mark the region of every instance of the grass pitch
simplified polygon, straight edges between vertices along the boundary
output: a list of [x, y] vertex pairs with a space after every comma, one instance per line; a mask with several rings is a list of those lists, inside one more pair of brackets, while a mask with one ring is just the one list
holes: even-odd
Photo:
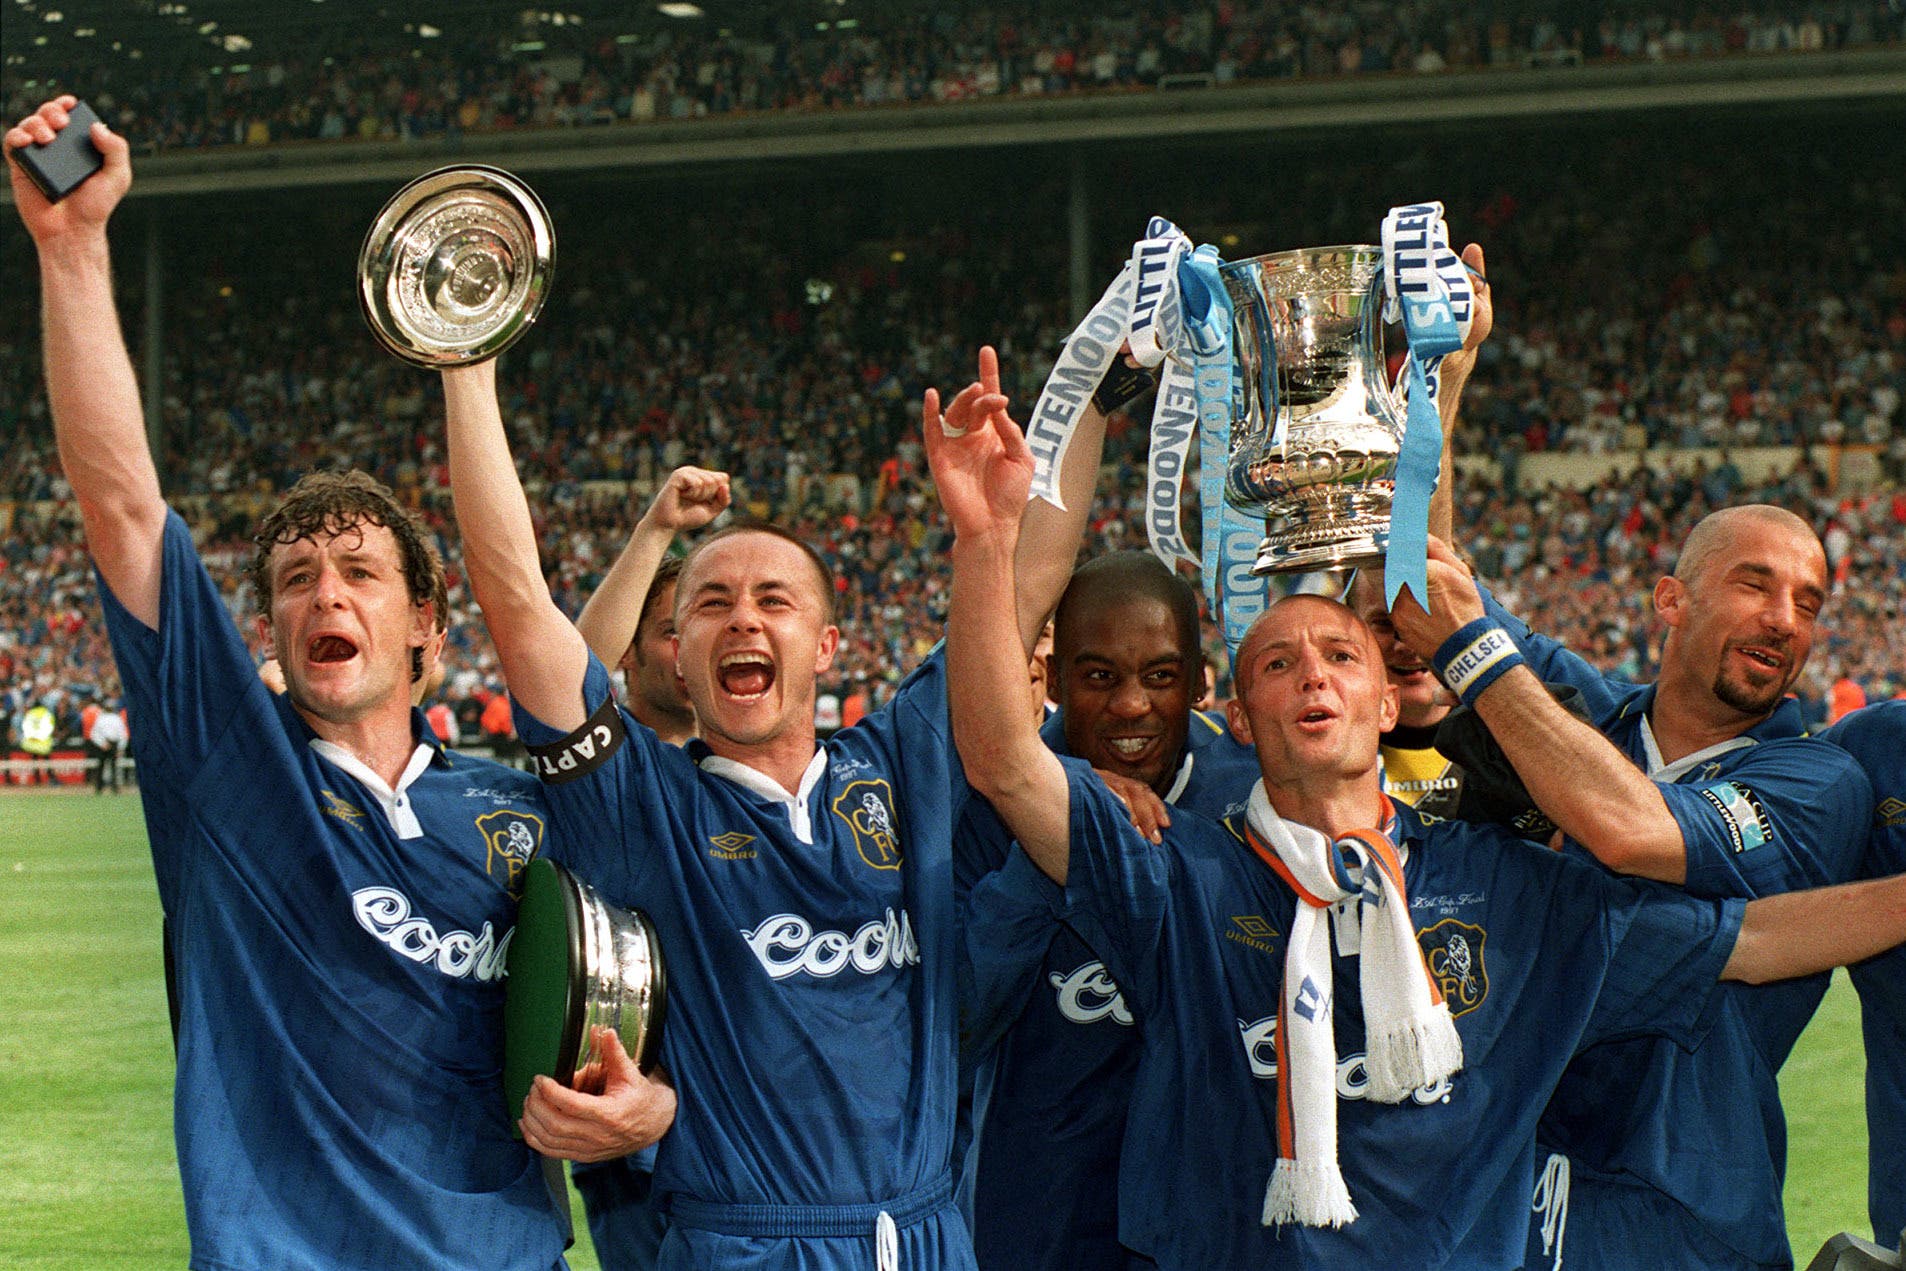
[[[0, 1024], [0, 1266], [78, 1271], [183, 1267], [188, 1253], [171, 1126], [172, 1061], [159, 948], [160, 917], [137, 795], [7, 791], [0, 795]], [[1841, 976], [1782, 1074], [1790, 1128], [1790, 1167], [1785, 1201], [1795, 1253], [1803, 1267], [1829, 1236], [1844, 1229], [1871, 1236], [1865, 1218], [1865, 1131], [1857, 999]], [[583, 1225], [580, 1199], [572, 1199], [579, 1239], [568, 1260], [579, 1271], [598, 1268]]]

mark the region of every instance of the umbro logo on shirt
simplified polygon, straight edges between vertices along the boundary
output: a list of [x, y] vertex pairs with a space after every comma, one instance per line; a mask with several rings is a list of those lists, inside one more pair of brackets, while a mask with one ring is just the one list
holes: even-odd
[[1881, 827], [1890, 827], [1906, 824], [1906, 801], [1896, 797], [1889, 797], [1878, 805], [1875, 812], [1876, 824]]
[[1224, 938], [1267, 953], [1275, 954], [1281, 951], [1276, 943], [1281, 934], [1276, 928], [1260, 915], [1233, 916], [1232, 922], [1236, 930], [1223, 931]]
[[709, 841], [713, 850], [708, 854], [718, 859], [727, 860], [744, 860], [755, 859], [758, 853], [748, 847], [755, 841], [755, 836], [737, 831], [732, 831], [716, 836], [711, 836]]
[[360, 809], [329, 790], [319, 790], [324, 803], [322, 810], [324, 814], [353, 828], [361, 830], [365, 828], [365, 813]]

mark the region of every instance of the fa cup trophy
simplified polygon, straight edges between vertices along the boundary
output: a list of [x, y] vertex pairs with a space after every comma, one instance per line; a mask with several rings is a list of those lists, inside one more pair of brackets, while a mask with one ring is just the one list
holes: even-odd
[[1233, 506], [1263, 516], [1268, 527], [1253, 570], [1258, 573], [1297, 573], [1366, 567], [1380, 562], [1389, 541], [1396, 472], [1406, 417], [1405, 403], [1390, 383], [1383, 346], [1383, 253], [1377, 246], [1351, 245], [1287, 251], [1228, 263], [1221, 269], [1233, 312], [1234, 351], [1240, 378], [1232, 397], [1233, 420], [1224, 495]]

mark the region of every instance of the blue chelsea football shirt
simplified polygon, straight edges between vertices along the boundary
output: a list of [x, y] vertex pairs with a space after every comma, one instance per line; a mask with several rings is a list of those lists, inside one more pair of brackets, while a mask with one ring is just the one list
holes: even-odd
[[[1905, 946], [1849, 969], [1860, 995], [1866, 1054], [1866, 1090], [1869, 1143], [1869, 1207], [1876, 1240], [1889, 1249], [1896, 1246], [1906, 1225], [1906, 950]], [[1874, 704], [1850, 714], [1822, 735], [1825, 740], [1847, 749], [1871, 779], [1877, 800], [1864, 875], [1878, 878], [1906, 872], [1906, 699]]]
[[389, 814], [349, 765], [324, 757], [300, 716], [266, 689], [181, 519], [169, 513], [164, 533], [159, 629], [146, 628], [101, 585], [106, 621], [125, 690], [145, 805], [157, 879], [176, 954], [181, 1012], [174, 1122], [195, 1268], [333, 1269], [420, 1266], [546, 1271], [560, 1264], [563, 1236], [537, 1158], [512, 1137], [501, 1088], [502, 971], [521, 871], [544, 843], [542, 792], [528, 775], [430, 747]]
[[[1025, 951], [1021, 976], [1006, 990], [995, 990], [1004, 1035], [975, 1058], [972, 1143], [966, 1153], [962, 1191], [980, 1264], [987, 1271], [1059, 1271], [1063, 1268], [1121, 1266], [1125, 1256], [1118, 1242], [1118, 1165], [1139, 1049], [1131, 1015], [1100, 958], [1071, 927], [1062, 925]], [[1216, 818], [1241, 808], [1260, 772], [1254, 750], [1231, 737], [1220, 715], [1194, 711], [1189, 722], [1185, 754], [1166, 800], [1173, 808]], [[982, 801], [975, 801], [963, 826], [961, 878], [1003, 862], [1011, 840]], [[1062, 715], [1053, 715], [1042, 728], [1043, 739], [1059, 755], [1067, 755]], [[990, 948], [999, 960], [1008, 956], [1002, 941]]]
[[1536, 1119], [1569, 1054], [1583, 1044], [1642, 1032], [1696, 1045], [1709, 1025], [1714, 982], [1732, 949], [1743, 905], [1697, 901], [1652, 884], [1623, 880], [1529, 845], [1496, 828], [1425, 822], [1407, 808], [1398, 809], [1398, 834], [1408, 847], [1405, 871], [1419, 941], [1454, 1013], [1467, 1060], [1456, 1078], [1394, 1107], [1361, 1100], [1362, 1023], [1354, 959], [1335, 949], [1340, 1161], [1361, 1218], [1341, 1229], [1265, 1228], [1258, 1219], [1277, 1152], [1275, 1022], [1294, 897], [1231, 829], [1190, 814], [1175, 818], [1159, 848], [1132, 831], [1121, 807], [1083, 765], [1066, 760], [1072, 803], [1067, 915], [1103, 955], [1136, 1021], [1142, 1048], [1121, 1164], [1120, 1217], [1123, 1242], [1167, 1268], [1345, 1266], [1517, 1266], [1523, 1249]]
[[[1827, 975], [1761, 986], [1728, 984], [1712, 1037], [1693, 1055], [1647, 1038], [1605, 1046], [1576, 1058], [1560, 1086], [1541, 1129], [1543, 1146], [1570, 1158], [1573, 1180], [1565, 1242], [1566, 1266], [1704, 1267], [1723, 1256], [1753, 1264], [1781, 1264], [1790, 1258], [1781, 1206], [1786, 1130], [1775, 1075], [1825, 993]], [[1484, 593], [1489, 614], [1509, 631], [1538, 677], [1580, 689], [1592, 721], [1614, 745], [1654, 778], [1687, 843], [1687, 893], [1708, 898], [1754, 897], [1844, 882], [1854, 877], [1872, 804], [1869, 783], [1847, 755], [1805, 736], [1798, 705], [1789, 699], [1737, 739], [1663, 768], [1647, 721], [1655, 689], [1606, 676], [1553, 640], [1533, 633]], [[1650, 1214], [1646, 1221], [1618, 1221], [1629, 1210]]]
[[[696, 743], [668, 746], [614, 704], [605, 668], [591, 657], [583, 690], [591, 721], [564, 737], [519, 709], [519, 732], [541, 758], [563, 860], [614, 904], [645, 910], [658, 929], [670, 992], [661, 1058], [682, 1093], [677, 1120], [659, 1147], [654, 1184], [665, 1208], [680, 1198], [723, 1205], [842, 1206], [881, 1202], [947, 1181], [953, 1129], [960, 959], [953, 895], [950, 830], [967, 790], [951, 745], [942, 657], [935, 655], [905, 681], [890, 704], [820, 745], [797, 795]], [[901, 1231], [906, 1265], [967, 1265], [971, 1255], [961, 1223]], [[668, 1242], [694, 1244], [697, 1264], [736, 1257], [720, 1235], [676, 1225]]]

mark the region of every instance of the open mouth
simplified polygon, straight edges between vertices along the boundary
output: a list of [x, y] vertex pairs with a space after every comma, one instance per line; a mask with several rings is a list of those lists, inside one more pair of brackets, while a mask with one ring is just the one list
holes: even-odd
[[1312, 707], [1301, 712], [1297, 718], [1297, 722], [1301, 727], [1314, 728], [1324, 726], [1338, 718], [1335, 712], [1323, 707]]
[[1734, 650], [1751, 663], [1763, 669], [1773, 672], [1778, 672], [1784, 669], [1786, 662], [1784, 654], [1761, 646], [1736, 646]]
[[1420, 662], [1392, 664], [1387, 666], [1388, 673], [1393, 679], [1404, 680], [1411, 680], [1429, 675], [1431, 670], [1426, 663]]
[[717, 669], [718, 681], [724, 693], [741, 700], [758, 700], [767, 693], [775, 681], [775, 667], [765, 655], [757, 653], [733, 653], [722, 658]]
[[335, 664], [349, 661], [357, 655], [357, 647], [345, 637], [334, 635], [322, 635], [313, 639], [308, 647], [307, 658], [313, 664]]
[[1119, 759], [1129, 763], [1134, 762], [1144, 755], [1151, 747], [1156, 738], [1147, 737], [1113, 737], [1105, 739], [1105, 745], [1110, 752]]

